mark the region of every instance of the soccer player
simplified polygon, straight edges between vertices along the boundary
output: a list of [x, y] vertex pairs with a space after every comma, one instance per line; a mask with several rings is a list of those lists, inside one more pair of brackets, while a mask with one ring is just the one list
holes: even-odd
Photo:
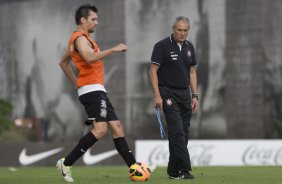
[[189, 129], [192, 112], [197, 112], [198, 102], [197, 83], [196, 66], [197, 64], [193, 44], [186, 40], [190, 27], [190, 22], [188, 18], [181, 16], [176, 18], [172, 26], [172, 34], [168, 37], [155, 44], [152, 54], [149, 73], [153, 91], [154, 93], [154, 101], [155, 107], [160, 108], [164, 113], [166, 119], [168, 130], [169, 151], [170, 155], [167, 169], [167, 173], [170, 179], [192, 179], [195, 177], [189, 172], [192, 171], [189, 153], [187, 148], [189, 136]]
[[[81, 138], [73, 150], [64, 158], [57, 161], [57, 166], [66, 182], [74, 182], [71, 173], [71, 167], [86, 151], [89, 148], [105, 135], [109, 126], [111, 130], [115, 147], [126, 163], [128, 167], [129, 167], [136, 162], [135, 158], [130, 149], [125, 138], [123, 127], [116, 114], [115, 110], [107, 96], [107, 92], [104, 86], [104, 67], [102, 59], [114, 53], [127, 51], [127, 46], [121, 43], [112, 48], [100, 52], [98, 45], [88, 34], [93, 33], [98, 24], [97, 9], [95, 6], [89, 5], [83, 5], [76, 10], [75, 19], [77, 26], [77, 30], [72, 34], [67, 48], [60, 62], [60, 66], [65, 74], [74, 84], [76, 86], [80, 102], [83, 104], [89, 119], [93, 125], [92, 130]], [[71, 67], [71, 59], [78, 70], [78, 76], [75, 76]], [[152, 172], [156, 166], [152, 166], [151, 168]]]

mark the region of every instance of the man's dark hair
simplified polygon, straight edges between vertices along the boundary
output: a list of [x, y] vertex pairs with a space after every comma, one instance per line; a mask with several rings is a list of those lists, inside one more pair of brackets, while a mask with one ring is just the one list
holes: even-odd
[[80, 23], [81, 18], [83, 18], [87, 19], [89, 15], [90, 12], [93, 11], [96, 13], [98, 12], [98, 9], [96, 8], [97, 7], [92, 5], [86, 4], [81, 6], [76, 10], [75, 16], [75, 20], [77, 25], [81, 24]]

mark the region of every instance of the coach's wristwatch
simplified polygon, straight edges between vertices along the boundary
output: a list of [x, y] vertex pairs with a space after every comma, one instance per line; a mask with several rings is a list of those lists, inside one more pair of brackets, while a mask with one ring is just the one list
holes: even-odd
[[199, 100], [199, 94], [197, 93], [192, 93], [192, 98], [197, 98], [195, 99]]

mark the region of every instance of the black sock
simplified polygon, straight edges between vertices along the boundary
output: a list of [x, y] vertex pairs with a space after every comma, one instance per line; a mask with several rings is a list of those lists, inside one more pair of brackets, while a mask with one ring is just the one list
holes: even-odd
[[87, 150], [89, 148], [97, 141], [96, 137], [90, 132], [88, 133], [82, 137], [77, 145], [65, 158], [64, 165], [67, 166], [72, 166], [74, 162], [80, 158]]
[[117, 150], [124, 160], [128, 166], [129, 168], [132, 164], [136, 163], [136, 162], [135, 158], [133, 154], [129, 148], [129, 147], [124, 137], [121, 137], [113, 139], [115, 146]]

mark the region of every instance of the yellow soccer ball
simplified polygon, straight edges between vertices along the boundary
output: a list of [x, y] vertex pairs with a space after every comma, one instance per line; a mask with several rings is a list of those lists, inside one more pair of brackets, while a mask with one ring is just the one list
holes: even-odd
[[135, 164], [131, 165], [131, 167], [129, 169], [129, 178], [133, 181], [138, 181], [142, 182], [146, 181], [150, 178], [151, 174], [151, 172], [146, 163], [140, 162], [136, 162]]

